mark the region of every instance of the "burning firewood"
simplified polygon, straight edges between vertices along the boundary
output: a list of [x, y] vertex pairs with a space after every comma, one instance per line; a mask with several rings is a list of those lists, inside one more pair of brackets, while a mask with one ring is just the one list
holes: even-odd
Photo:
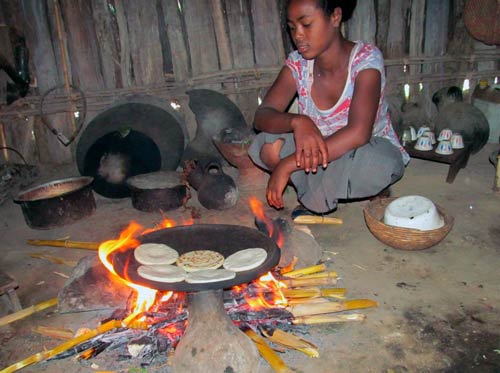
[[295, 278], [319, 272], [322, 272], [326, 270], [326, 263], [316, 265], [288, 272], [281, 272], [282, 275], [289, 278]]
[[285, 332], [279, 329], [270, 330], [265, 328], [263, 328], [262, 332], [265, 337], [272, 342], [282, 346], [302, 352], [307, 355], [311, 357], [319, 357], [319, 352], [317, 346], [306, 340], [290, 333]]
[[110, 330], [121, 327], [121, 321], [114, 320], [102, 325], [97, 328], [70, 340], [50, 350], [43, 351], [29, 357], [4, 369], [2, 373], [11, 373], [30, 365], [36, 363], [46, 360], [63, 352], [71, 348], [100, 334], [102, 334]]
[[261, 355], [269, 364], [273, 368], [275, 372], [282, 373], [291, 373], [292, 371], [276, 353], [266, 344], [265, 340], [252, 330], [248, 328], [245, 332], [246, 335], [252, 339]]
[[350, 300], [338, 302], [332, 302], [317, 304], [308, 304], [289, 306], [287, 308], [293, 315], [296, 318], [302, 316], [323, 314], [339, 312], [350, 310], [359, 309], [369, 308], [378, 306], [377, 302], [367, 299], [357, 299], [355, 300]]

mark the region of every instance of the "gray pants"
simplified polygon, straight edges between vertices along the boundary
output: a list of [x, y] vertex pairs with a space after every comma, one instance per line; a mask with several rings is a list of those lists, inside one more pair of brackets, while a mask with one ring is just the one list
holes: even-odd
[[[303, 206], [312, 211], [319, 213], [327, 212], [335, 209], [338, 199], [353, 199], [364, 198], [376, 195], [384, 189], [401, 178], [404, 172], [404, 163], [400, 152], [389, 140], [379, 137], [372, 137], [368, 143], [345, 154], [340, 158], [329, 163], [326, 169], [319, 167], [316, 173], [306, 173], [300, 170], [295, 172], [291, 175], [291, 180], [297, 191], [298, 199]], [[256, 136], [249, 149], [249, 155], [255, 164], [264, 169], [268, 170], [260, 157], [260, 152], [263, 144], [272, 143], [279, 139], [285, 140], [280, 152], [280, 159], [295, 153], [295, 143], [292, 133], [278, 134], [261, 133]]]

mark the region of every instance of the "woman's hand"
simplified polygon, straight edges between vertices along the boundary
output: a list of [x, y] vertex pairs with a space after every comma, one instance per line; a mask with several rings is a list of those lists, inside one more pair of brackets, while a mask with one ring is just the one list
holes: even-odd
[[292, 125], [296, 147], [295, 158], [297, 167], [302, 169], [306, 172], [312, 171], [316, 173], [318, 164], [322, 164], [323, 168], [326, 168], [328, 163], [328, 149], [324, 139], [321, 133], [313, 121], [309, 117], [302, 115], [297, 115], [292, 121]]
[[274, 168], [271, 174], [270, 178], [267, 185], [266, 196], [269, 205], [274, 207], [280, 209], [284, 207], [283, 198], [283, 194], [286, 187], [291, 174], [285, 164], [287, 162], [283, 160]]

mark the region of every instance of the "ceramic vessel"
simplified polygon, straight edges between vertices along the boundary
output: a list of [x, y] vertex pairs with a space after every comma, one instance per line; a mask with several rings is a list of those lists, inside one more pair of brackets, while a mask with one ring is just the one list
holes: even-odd
[[414, 127], [410, 126], [409, 128], [411, 137], [411, 141], [416, 141], [417, 139], [417, 133]]
[[432, 131], [426, 131], [424, 134], [424, 136], [428, 136], [430, 138], [431, 142], [432, 145], [436, 144], [437, 140], [436, 142], [436, 137], [434, 132]]
[[450, 139], [451, 143], [453, 149], [462, 149], [464, 148], [464, 144], [462, 135], [459, 133], [454, 133]]
[[439, 213], [434, 203], [429, 199], [425, 197], [416, 195], [411, 195], [398, 198], [393, 201], [386, 207], [383, 220], [385, 224], [398, 227], [416, 229], [426, 231], [441, 228], [444, 224], [444, 219]]
[[435, 151], [436, 153], [444, 155], [448, 155], [453, 154], [453, 151], [451, 142], [448, 140], [443, 140], [438, 143], [438, 145]]
[[433, 146], [432, 147], [431, 139], [427, 136], [422, 136], [418, 138], [416, 144], [414, 148], [417, 150], [424, 151], [428, 151], [432, 150]]
[[446, 140], [450, 140], [453, 133], [451, 129], [447, 128], [446, 128], [442, 130], [441, 131], [438, 137], [438, 141]]
[[426, 126], [421, 126], [418, 130], [417, 134], [417, 138], [418, 138], [424, 135], [426, 132], [431, 131], [430, 127]]
[[403, 146], [405, 146], [411, 142], [412, 142], [411, 133], [409, 129], [405, 129], [403, 132], [401, 139], [401, 142]]

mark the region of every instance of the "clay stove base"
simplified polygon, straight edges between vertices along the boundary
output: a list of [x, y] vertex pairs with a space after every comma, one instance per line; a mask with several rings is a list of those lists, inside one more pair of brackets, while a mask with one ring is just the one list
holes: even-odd
[[176, 348], [173, 361], [173, 371], [177, 373], [188, 372], [192, 373], [219, 372], [234, 372], [249, 373], [257, 371], [259, 363], [259, 354], [252, 341], [235, 326], [225, 311], [223, 304], [223, 290], [211, 290], [188, 294], [189, 321], [185, 333]]

